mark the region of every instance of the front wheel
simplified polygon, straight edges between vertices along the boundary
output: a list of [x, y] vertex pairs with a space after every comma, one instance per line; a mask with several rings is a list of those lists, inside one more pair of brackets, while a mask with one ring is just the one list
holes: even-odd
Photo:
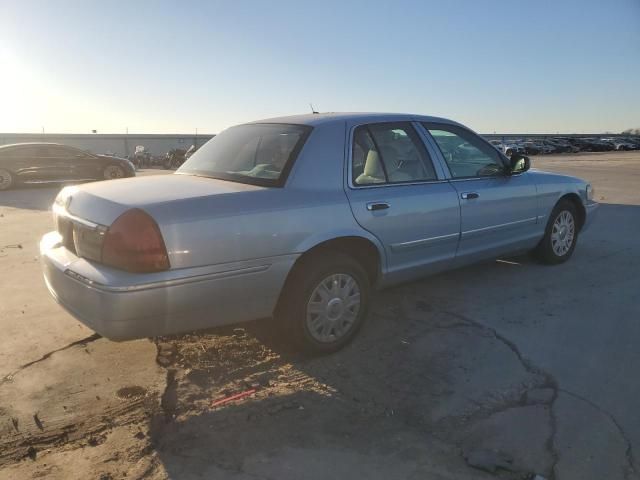
[[13, 186], [14, 182], [13, 176], [12, 176], [11, 172], [5, 169], [0, 169], [0, 190], [7, 190]]
[[366, 317], [370, 294], [370, 284], [367, 274], [359, 263], [349, 256], [338, 252], [325, 252], [300, 261], [287, 281], [277, 311], [277, 317], [285, 331], [300, 349], [315, 353], [327, 353], [339, 350], [352, 340]]
[[545, 235], [534, 252], [537, 258], [544, 263], [549, 264], [558, 264], [567, 261], [572, 255], [576, 245], [578, 237], [578, 226], [576, 208], [570, 201], [562, 200], [556, 206], [552, 212], [545, 231]]
[[103, 175], [106, 180], [115, 179], [123, 178], [125, 175], [123, 168], [118, 165], [108, 165], [104, 170]]

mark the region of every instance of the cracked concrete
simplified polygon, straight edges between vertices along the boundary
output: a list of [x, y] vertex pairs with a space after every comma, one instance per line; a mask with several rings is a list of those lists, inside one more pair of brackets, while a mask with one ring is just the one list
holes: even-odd
[[556, 442], [561, 452], [556, 468], [556, 478], [614, 478], [625, 479], [638, 478], [630, 464], [627, 456], [628, 444], [622, 434], [609, 417], [588, 403], [564, 393], [560, 392], [555, 408], [558, 419], [558, 431], [556, 435]]
[[596, 404], [592, 401], [578, 394], [559, 388], [558, 392], [564, 395], [584, 403], [596, 410], [602, 415], [608, 419], [610, 423], [614, 425], [618, 433], [625, 445], [625, 454], [627, 465], [627, 467], [624, 471], [624, 478], [639, 478], [634, 456], [632, 443], [620, 424], [612, 414]]
[[17, 369], [0, 379], [0, 386], [6, 382], [12, 381], [15, 376], [24, 370], [34, 365], [44, 361], [51, 357], [54, 354], [76, 346], [84, 346], [101, 338], [100, 334], [93, 334], [79, 340], [74, 341], [62, 347], [57, 348], [44, 354], [40, 358], [31, 361], [19, 366]]
[[[527, 440], [517, 447], [520, 457], [520, 461], [524, 464], [527, 471], [538, 473], [542, 472], [551, 479], [557, 478], [556, 467], [559, 460], [559, 455], [555, 445], [555, 440], [557, 432], [557, 422], [554, 407], [558, 395], [559, 387], [555, 378], [548, 372], [535, 365], [529, 360], [524, 358], [520, 350], [516, 344], [502, 335], [496, 330], [472, 319], [458, 314], [451, 314], [478, 328], [489, 330], [495, 337], [510, 349], [529, 373], [542, 376], [545, 380], [540, 384], [523, 392], [520, 402], [526, 404], [530, 402], [537, 405], [542, 405], [548, 407], [541, 416], [539, 409], [535, 409], [535, 415], [525, 413], [513, 419], [509, 417], [501, 422], [494, 417], [503, 413], [499, 411], [492, 414], [492, 419], [498, 423], [491, 426], [496, 430], [501, 429], [508, 433], [500, 438], [502, 447], [493, 447], [505, 450], [513, 449], [516, 440], [507, 434], [514, 431], [514, 424], [531, 416], [536, 423], [527, 427], [515, 427], [520, 433], [527, 436]], [[536, 448], [542, 446], [543, 444], [550, 459], [533, 461], [529, 460]], [[542, 437], [547, 439], [541, 443], [541, 439], [535, 440], [531, 437], [541, 432], [539, 425], [544, 424], [544, 417], [548, 417], [549, 431]], [[540, 396], [536, 397], [535, 392], [545, 390], [552, 392], [544, 400], [540, 401]], [[512, 408], [510, 405], [504, 408]]]
[[[478, 410], [470, 416], [483, 419], [473, 423], [473, 427], [456, 436], [466, 450], [479, 446], [508, 453], [518, 459], [522, 471], [544, 473], [549, 479], [564, 478], [602, 478], [619, 468], [622, 478], [638, 478], [633, 453], [633, 447], [624, 430], [612, 414], [584, 397], [561, 388], [553, 375], [537, 366], [524, 357], [517, 345], [493, 328], [487, 326], [467, 316], [443, 310], [443, 313], [459, 320], [448, 324], [435, 324], [434, 329], [445, 329], [476, 328], [488, 332], [510, 349], [527, 372], [534, 375], [541, 375], [545, 381], [524, 390], [517, 400], [505, 401], [502, 405], [491, 407], [487, 401], [477, 402]], [[576, 405], [565, 397], [585, 403], [607, 419], [615, 428], [625, 447], [626, 469], [617, 459], [613, 462], [599, 461], [604, 468], [597, 469], [589, 461], [586, 468], [583, 459], [571, 457], [570, 461], [565, 454], [562, 459], [556, 448], [558, 427], [556, 401], [561, 393], [565, 398], [564, 402], [572, 404], [567, 407], [575, 411]], [[549, 458], [531, 461], [530, 457], [537, 455], [535, 450], [544, 444]], [[525, 410], [535, 408], [527, 405], [537, 405], [546, 407], [545, 411], [535, 410], [535, 415]], [[461, 396], [465, 386], [452, 385], [452, 390]], [[538, 426], [546, 422], [550, 425], [548, 431], [540, 439], [540, 434], [545, 432]], [[527, 437], [526, 441], [514, 435], [515, 431]], [[460, 415], [449, 411], [446, 418], [451, 418]], [[589, 415], [581, 418], [582, 422], [592, 420]], [[609, 438], [604, 442], [593, 442], [599, 445], [612, 442]], [[534, 422], [527, 426], [519, 425], [519, 422]], [[571, 417], [567, 414], [562, 414], [563, 421]], [[451, 347], [451, 343], [447, 342], [447, 347]], [[409, 313], [413, 318], [417, 315]], [[545, 456], [538, 452], [539, 457]], [[419, 300], [416, 305], [420, 307]]]
[[[583, 237], [570, 263], [552, 268], [539, 266], [525, 257], [480, 265], [402, 286], [376, 295], [370, 318], [355, 342], [343, 351], [328, 357], [308, 358], [292, 353], [266, 322], [176, 338], [116, 344], [94, 336], [51, 302], [41, 282], [36, 249], [37, 236], [49, 229], [47, 207], [55, 193], [49, 188], [0, 193], [0, 245], [21, 244], [23, 249], [6, 249], [0, 258], [0, 290], [5, 301], [0, 304], [0, 379], [0, 479], [42, 478], [182, 478], [277, 479], [286, 478], [348, 478], [521, 479], [537, 474], [549, 480], [638, 479], [634, 448], [640, 440], [640, 418], [636, 407], [640, 386], [632, 380], [637, 376], [640, 306], [640, 256], [634, 241], [640, 234], [640, 200], [634, 179], [640, 175], [640, 154], [622, 154], [611, 160], [605, 155], [534, 159], [534, 165], [588, 177], [605, 201], [600, 221]], [[514, 461], [493, 475], [466, 465], [465, 454], [488, 451]], [[257, 392], [243, 401], [214, 409], [212, 400], [253, 387]]]

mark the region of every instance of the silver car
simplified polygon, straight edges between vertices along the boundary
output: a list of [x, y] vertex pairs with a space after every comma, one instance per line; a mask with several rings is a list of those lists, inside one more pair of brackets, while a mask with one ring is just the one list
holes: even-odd
[[516, 153], [509, 159], [471, 130], [447, 119], [414, 115], [378, 114], [315, 114], [271, 119], [228, 128], [204, 145], [174, 174], [101, 182], [62, 189], [53, 206], [55, 230], [43, 236], [40, 248], [45, 281], [53, 297], [80, 321], [109, 339], [122, 340], [176, 333], [274, 316], [291, 340], [312, 351], [335, 351], [353, 338], [366, 316], [368, 303], [374, 290], [474, 262], [531, 250], [546, 264], [566, 262], [597, 209], [592, 187], [581, 179], [529, 169], [529, 159]]

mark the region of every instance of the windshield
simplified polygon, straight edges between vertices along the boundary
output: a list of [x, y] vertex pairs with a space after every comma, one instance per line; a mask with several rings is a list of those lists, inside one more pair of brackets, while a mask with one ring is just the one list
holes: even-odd
[[227, 180], [269, 186], [282, 186], [290, 168], [310, 131], [310, 127], [298, 125], [276, 124], [248, 124], [230, 128], [217, 135], [192, 155], [176, 173], [200, 175]]

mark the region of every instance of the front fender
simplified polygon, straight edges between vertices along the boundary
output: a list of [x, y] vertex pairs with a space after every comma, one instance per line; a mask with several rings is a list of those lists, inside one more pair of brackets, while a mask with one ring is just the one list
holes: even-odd
[[541, 171], [532, 169], [530, 173], [533, 177], [537, 188], [538, 202], [538, 211], [540, 217], [548, 218], [558, 201], [563, 197], [567, 195], [574, 195], [579, 198], [584, 208], [588, 204], [586, 190], [587, 182], [577, 177]]

